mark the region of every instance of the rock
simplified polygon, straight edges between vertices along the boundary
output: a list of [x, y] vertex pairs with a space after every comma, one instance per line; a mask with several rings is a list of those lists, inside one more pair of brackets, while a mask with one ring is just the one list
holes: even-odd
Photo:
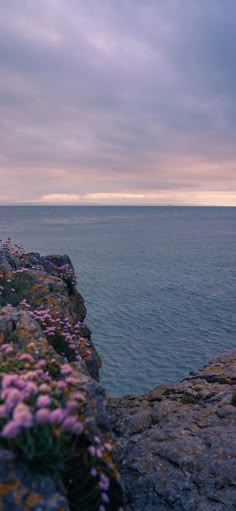
[[10, 304], [20, 309], [30, 308], [34, 310], [44, 309], [49, 311], [53, 321], [58, 320], [64, 321], [66, 317], [71, 324], [71, 335], [75, 334], [74, 329], [77, 328], [77, 337], [80, 337], [79, 350], [81, 356], [85, 362], [90, 375], [97, 380], [99, 380], [99, 369], [101, 366], [101, 360], [97, 352], [91, 339], [91, 332], [83, 322], [86, 314], [86, 310], [83, 298], [78, 292], [75, 286], [76, 279], [73, 266], [68, 256], [60, 256], [56, 255], [43, 257], [36, 253], [25, 254], [23, 250], [11, 248], [0, 250], [0, 285], [3, 289], [0, 294], [0, 307]]
[[[98, 383], [101, 360], [91, 340], [91, 332], [84, 322], [86, 311], [83, 299], [76, 289], [76, 277], [69, 257], [56, 255], [43, 257], [36, 253], [25, 254], [21, 246], [13, 246], [8, 239], [0, 249], [0, 511], [15, 509], [19, 511], [67, 511], [122, 511], [122, 493], [117, 465], [119, 469], [125, 498], [124, 511], [236, 511], [236, 350], [229, 351], [215, 357], [204, 367], [193, 372], [176, 385], [161, 385], [142, 396], [133, 395], [120, 398], [106, 397], [102, 386]], [[17, 432], [16, 436], [11, 438], [3, 434], [9, 420], [14, 422], [16, 403], [10, 405], [11, 399], [18, 399], [17, 386], [9, 396], [6, 390], [12, 375], [19, 375], [19, 388], [29, 380], [30, 397], [23, 398], [31, 408], [32, 422]], [[38, 400], [44, 401], [50, 395], [50, 412], [63, 412], [59, 422], [49, 421], [45, 435], [45, 426], [37, 424]], [[76, 430], [66, 430], [66, 419], [76, 419]], [[65, 383], [65, 389], [57, 392]]]
[[3, 511], [52, 511], [69, 511], [69, 506], [66, 497], [61, 494], [54, 481], [50, 477], [40, 474], [33, 474], [26, 465], [18, 460], [13, 452], [5, 449], [0, 448], [0, 510]]
[[125, 511], [155, 511], [236, 511], [236, 397], [236, 388], [234, 384], [236, 373], [236, 350], [230, 350], [213, 359], [203, 368], [192, 373], [183, 381], [175, 385], [161, 385], [142, 396], [127, 396], [120, 398], [107, 398], [107, 406], [116, 440], [120, 471], [126, 500]]
[[20, 511], [121, 511], [122, 493], [115, 461], [114, 444], [110, 423], [105, 407], [105, 393], [103, 387], [97, 382], [100, 359], [91, 341], [91, 332], [82, 321], [85, 310], [82, 299], [75, 289], [75, 275], [69, 258], [56, 256], [42, 258], [37, 254], [26, 254], [7, 245], [0, 253], [0, 426], [0, 511], [9, 511], [13, 509]]

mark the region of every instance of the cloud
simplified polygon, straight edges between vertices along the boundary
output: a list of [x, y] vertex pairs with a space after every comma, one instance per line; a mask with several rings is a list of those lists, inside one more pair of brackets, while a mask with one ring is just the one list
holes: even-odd
[[[149, 190], [171, 190], [173, 194], [181, 191], [224, 192], [235, 190], [236, 160], [235, 51], [236, 37], [234, 24], [236, 5], [234, 0], [227, 0], [227, 10], [220, 0], [212, 0], [180, 2], [148, 0], [144, 2], [137, 0], [95, 3], [91, 0], [44, 0], [36, 4], [27, 1], [7, 0], [0, 4], [0, 175], [1, 183], [0, 200], [19, 201], [36, 200], [56, 193], [61, 196], [95, 194], [128, 194], [132, 203], [134, 194], [143, 195]], [[98, 201], [108, 199], [106, 195]], [[142, 197], [136, 197], [142, 203]]]

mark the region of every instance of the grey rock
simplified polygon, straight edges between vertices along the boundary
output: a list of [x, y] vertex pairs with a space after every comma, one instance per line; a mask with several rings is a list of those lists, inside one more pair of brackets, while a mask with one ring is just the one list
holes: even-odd
[[203, 368], [192, 373], [183, 381], [175, 385], [162, 385], [142, 396], [127, 396], [120, 398], [109, 397], [107, 401], [108, 412], [111, 416], [112, 425], [116, 440], [120, 472], [126, 498], [125, 511], [236, 511], [236, 408], [232, 403], [232, 397], [236, 391], [234, 383], [236, 368], [236, 350], [231, 350], [216, 357]]

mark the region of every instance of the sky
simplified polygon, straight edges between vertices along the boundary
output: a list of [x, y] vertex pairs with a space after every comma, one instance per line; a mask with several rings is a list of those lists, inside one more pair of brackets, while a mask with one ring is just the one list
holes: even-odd
[[0, 0], [0, 204], [54, 204], [203, 205], [236, 206], [236, 0], [230, 0], [72, 0]]

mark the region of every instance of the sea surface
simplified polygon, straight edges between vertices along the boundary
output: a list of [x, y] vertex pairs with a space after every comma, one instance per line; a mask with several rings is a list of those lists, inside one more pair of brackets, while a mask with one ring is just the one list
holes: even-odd
[[27, 251], [38, 251], [43, 255], [55, 253], [69, 255], [74, 265], [78, 278], [78, 288], [85, 300], [88, 312], [86, 322], [93, 332], [92, 339], [103, 360], [101, 380], [109, 394], [117, 395], [143, 393], [161, 383], [176, 382], [183, 378], [192, 370], [202, 366], [212, 357], [224, 350], [236, 348], [236, 208], [176, 207], [114, 207], [80, 206], [74, 207], [0, 206], [0, 238], [5, 239], [10, 236], [13, 242], [22, 242]]

